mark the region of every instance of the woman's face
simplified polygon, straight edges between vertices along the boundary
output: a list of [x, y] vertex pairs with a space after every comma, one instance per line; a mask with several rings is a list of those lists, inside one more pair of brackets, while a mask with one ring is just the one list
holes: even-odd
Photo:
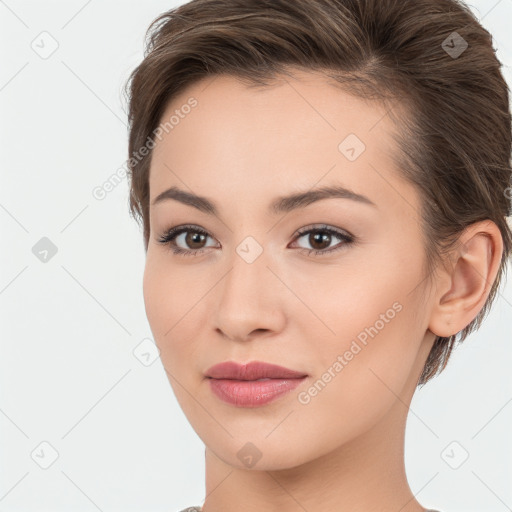
[[[367, 103], [335, 88], [318, 75], [302, 72], [272, 87], [250, 88], [225, 75], [194, 84], [168, 106], [161, 123], [173, 118], [153, 151], [150, 176], [150, 237], [143, 284], [147, 317], [172, 387], [188, 420], [206, 445], [228, 464], [244, 468], [244, 449], [260, 457], [258, 469], [293, 467], [339, 448], [395, 416], [404, 414], [434, 337], [428, 329], [430, 305], [423, 272], [424, 249], [419, 222], [419, 197], [415, 189], [400, 178], [392, 162], [391, 121], [379, 103]], [[207, 374], [211, 366], [224, 361], [273, 363], [307, 375], [290, 390], [267, 403], [235, 405], [218, 397]], [[345, 188], [366, 198], [318, 195], [307, 200], [285, 201], [285, 197], [331, 187]], [[212, 204], [171, 194], [154, 204], [154, 200], [171, 187], [208, 200]], [[161, 244], [170, 227], [191, 226], [172, 240]]]

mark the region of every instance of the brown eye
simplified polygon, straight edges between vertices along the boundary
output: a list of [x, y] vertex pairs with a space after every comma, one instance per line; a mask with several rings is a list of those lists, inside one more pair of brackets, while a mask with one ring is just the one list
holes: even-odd
[[[331, 253], [344, 248], [355, 241], [355, 237], [345, 232], [342, 232], [327, 226], [321, 226], [314, 228], [304, 229], [300, 231], [297, 240], [304, 238], [312, 249], [303, 248], [308, 254], [315, 253], [315, 255], [322, 255]], [[332, 242], [336, 240], [342, 241], [338, 245], [330, 248]]]
[[[198, 255], [202, 253], [209, 247], [215, 247], [206, 245], [208, 238], [212, 238], [208, 233], [201, 228], [193, 226], [180, 226], [169, 229], [159, 240], [160, 243], [170, 247], [175, 254], [188, 255]], [[307, 237], [307, 242], [311, 247], [311, 249], [303, 248], [309, 255], [313, 252], [317, 255], [325, 255], [342, 249], [354, 242], [355, 237], [345, 232], [326, 226], [306, 229], [301, 230], [295, 240]], [[340, 241], [336, 246], [329, 248], [332, 242], [336, 239]]]
[[202, 243], [203, 245], [207, 237], [201, 233], [192, 231], [188, 231], [184, 239], [185, 243], [189, 248], [194, 249], [198, 249], [203, 248]]
[[170, 247], [175, 254], [192, 255], [197, 255], [201, 253], [210, 246], [205, 245], [208, 238], [211, 238], [207, 232], [200, 228], [192, 226], [182, 226], [180, 227], [175, 227], [170, 229], [159, 239], [159, 243]]
[[326, 233], [320, 232], [310, 233], [309, 236], [308, 241], [314, 249], [321, 250], [328, 248], [331, 242], [331, 235]]

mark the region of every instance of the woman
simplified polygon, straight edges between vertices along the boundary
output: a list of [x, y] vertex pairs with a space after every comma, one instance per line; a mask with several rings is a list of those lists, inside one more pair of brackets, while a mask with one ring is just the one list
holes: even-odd
[[425, 512], [408, 485], [404, 464], [404, 437], [408, 410], [414, 392], [444, 369], [453, 347], [478, 327], [496, 296], [512, 246], [512, 234], [509, 226], [511, 130], [508, 91], [489, 35], [463, 3], [453, 0], [195, 0], [161, 15], [151, 24], [145, 57], [127, 83], [129, 98], [130, 203], [132, 215], [143, 223], [145, 252], [144, 295], [147, 317], [177, 401], [206, 447], [206, 498], [200, 511], [361, 511]]

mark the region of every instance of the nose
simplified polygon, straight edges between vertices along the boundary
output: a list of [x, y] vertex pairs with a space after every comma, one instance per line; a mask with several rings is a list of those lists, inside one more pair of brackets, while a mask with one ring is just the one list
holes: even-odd
[[247, 262], [236, 253], [232, 260], [232, 267], [218, 285], [214, 318], [216, 330], [232, 341], [246, 341], [252, 339], [256, 336], [269, 335], [280, 331], [284, 328], [286, 318], [283, 301], [285, 297], [286, 288], [273, 272], [268, 267], [269, 262], [264, 253], [251, 263]]

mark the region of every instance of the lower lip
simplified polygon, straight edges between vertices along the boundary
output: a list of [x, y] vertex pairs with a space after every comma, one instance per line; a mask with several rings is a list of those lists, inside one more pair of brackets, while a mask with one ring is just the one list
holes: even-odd
[[285, 379], [273, 379], [258, 381], [246, 381], [227, 379], [217, 379], [209, 378], [211, 388], [214, 394], [222, 400], [230, 404], [240, 407], [256, 407], [264, 405], [273, 401], [284, 395], [298, 386], [306, 377], [301, 378]]

